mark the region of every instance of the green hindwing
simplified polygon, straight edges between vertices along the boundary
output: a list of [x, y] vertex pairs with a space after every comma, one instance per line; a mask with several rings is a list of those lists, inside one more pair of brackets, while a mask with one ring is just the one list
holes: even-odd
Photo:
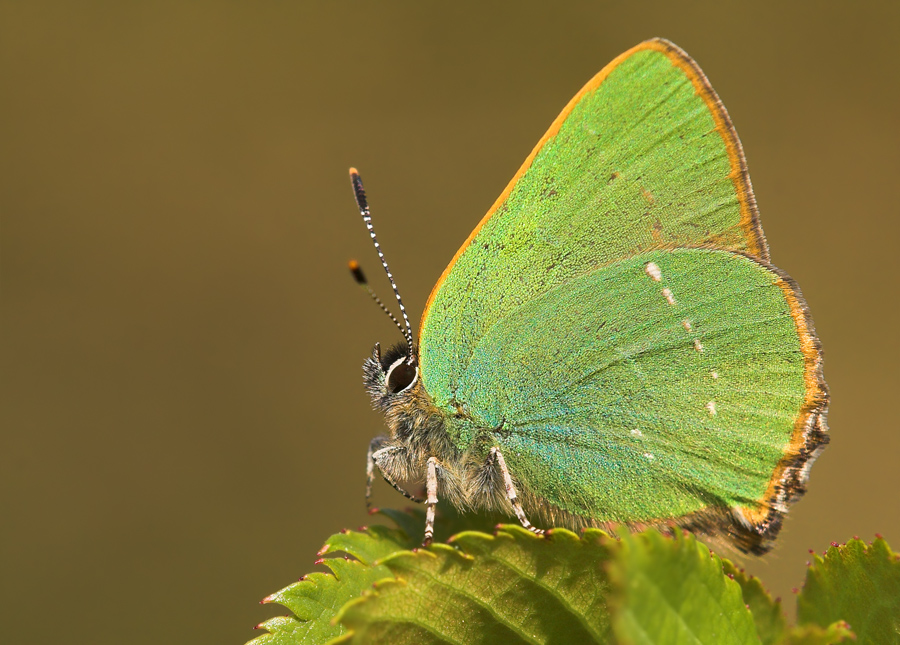
[[765, 502], [772, 474], [794, 440], [796, 422], [806, 405], [806, 361], [782, 276], [749, 256], [702, 248], [644, 253], [585, 274], [528, 302], [497, 323], [474, 345], [471, 358], [461, 372], [456, 396], [502, 452], [524, 491], [576, 516], [607, 522], [648, 522], [695, 513], [709, 507], [741, 507], [752, 511]]
[[436, 407], [447, 412], [449, 437], [462, 452], [500, 447], [530, 513], [561, 524], [656, 523], [679, 518], [683, 525], [723, 529], [744, 549], [761, 551], [778, 530], [787, 504], [803, 492], [810, 463], [826, 441], [824, 418], [827, 402], [818, 343], [800, 293], [789, 278], [770, 265], [740, 146], [727, 115], [699, 68], [671, 43], [653, 39], [625, 53], [597, 75], [568, 105], [442, 276], [428, 301], [420, 330], [419, 355], [422, 383]]

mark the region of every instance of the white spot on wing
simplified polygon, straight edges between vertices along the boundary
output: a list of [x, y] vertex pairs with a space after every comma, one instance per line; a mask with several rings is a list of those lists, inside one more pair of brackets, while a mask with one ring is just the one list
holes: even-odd
[[631, 434], [636, 437], [641, 437], [643, 436], [641, 431], [638, 429], [633, 429], [632, 431], [631, 429]]
[[655, 456], [651, 453], [643, 453], [643, 456], [649, 460], [650, 461], [654, 460]]
[[711, 416], [716, 416], [717, 412], [716, 411], [716, 405], [714, 401], [711, 401], [706, 404], [706, 408], [709, 412]]
[[660, 268], [653, 262], [648, 262], [645, 266], [645, 271], [654, 281], [658, 282], [661, 280], [662, 276]]
[[[653, 262], [647, 262], [644, 267], [646, 274], [654, 281], [659, 283], [662, 279], [662, 273], [658, 265]], [[666, 287], [660, 291], [670, 306], [675, 306], [677, 303], [671, 290]], [[688, 334], [693, 334], [693, 326], [690, 320], [684, 318], [680, 323]], [[698, 337], [693, 340], [693, 349], [699, 353], [704, 353], [704, 347]], [[715, 402], [711, 401], [706, 406], [712, 416], [716, 416]], [[640, 431], [636, 429], [631, 431], [631, 434], [637, 437], [641, 436]], [[719, 375], [714, 370], [711, 374], [713, 379], [718, 379]]]

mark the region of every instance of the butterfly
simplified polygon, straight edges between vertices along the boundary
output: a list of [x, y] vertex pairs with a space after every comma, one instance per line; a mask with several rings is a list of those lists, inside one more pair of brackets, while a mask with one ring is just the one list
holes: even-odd
[[[700, 68], [682, 49], [663, 39], [650, 39], [619, 55], [574, 96], [451, 261], [428, 297], [416, 339], [375, 233], [359, 173], [350, 169], [358, 206], [393, 287], [404, 322], [400, 323], [368, 286], [358, 264], [350, 263], [355, 276], [401, 329], [406, 341], [383, 353], [377, 344], [364, 365], [364, 381], [375, 407], [384, 413], [389, 433], [371, 441], [367, 463], [367, 502], [376, 470], [405, 496], [426, 504], [424, 544], [432, 542], [436, 503], [443, 498], [462, 510], [479, 509], [514, 514], [524, 527], [541, 534], [545, 527], [679, 527], [728, 539], [741, 550], [761, 554], [770, 549], [791, 503], [805, 492], [810, 466], [828, 442], [826, 420], [828, 393], [822, 374], [821, 348], [806, 304], [794, 280], [771, 264], [740, 142], [725, 109]], [[402, 484], [425, 481], [425, 499], [409, 494]]]

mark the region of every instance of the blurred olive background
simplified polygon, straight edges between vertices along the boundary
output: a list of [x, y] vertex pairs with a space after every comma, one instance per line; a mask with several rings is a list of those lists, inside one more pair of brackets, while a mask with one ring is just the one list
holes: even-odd
[[[802, 583], [808, 549], [880, 531], [900, 549], [898, 382], [898, 178], [900, 174], [900, 4], [887, 2], [511, 3], [289, 2], [21, 2], [0, 2], [0, 234], [2, 270], [2, 442], [0, 450], [0, 640], [7, 643], [241, 643], [255, 636], [252, 625], [280, 611], [256, 601], [312, 570], [317, 550], [329, 533], [369, 521], [362, 507], [366, 443], [384, 427], [362, 391], [360, 365], [376, 341], [395, 342], [399, 333], [350, 280], [345, 261], [358, 257], [383, 296], [390, 293], [352, 199], [346, 169], [353, 164], [363, 172], [381, 240], [415, 320], [442, 269], [568, 99], [611, 58], [649, 36], [668, 36], [699, 61], [729, 109], [744, 143], [774, 261], [800, 281], [826, 350], [826, 376], [832, 390], [832, 443], [812, 471], [810, 494], [793, 510], [774, 554], [745, 562], [779, 596]], [[384, 486], [375, 491], [378, 504], [404, 506], [404, 500]]]

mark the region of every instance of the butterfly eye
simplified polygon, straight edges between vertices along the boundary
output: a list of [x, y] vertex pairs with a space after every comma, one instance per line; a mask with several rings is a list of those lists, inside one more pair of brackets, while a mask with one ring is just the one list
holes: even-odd
[[410, 388], [416, 381], [418, 375], [418, 371], [416, 365], [409, 365], [404, 357], [394, 362], [388, 370], [385, 378], [386, 388], [390, 393], [395, 394], [402, 392]]

